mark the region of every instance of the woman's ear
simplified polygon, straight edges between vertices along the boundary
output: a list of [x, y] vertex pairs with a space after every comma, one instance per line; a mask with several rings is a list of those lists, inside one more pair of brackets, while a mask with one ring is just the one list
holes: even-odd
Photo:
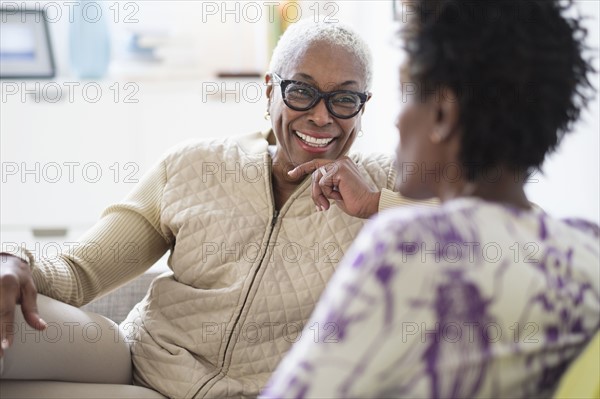
[[372, 93], [369, 92], [368, 95], [368, 97], [366, 101], [361, 110], [360, 115], [364, 114], [366, 107], [366, 106], [368, 102], [371, 98], [372, 97]]
[[435, 92], [433, 99], [435, 116], [434, 128], [430, 137], [433, 143], [440, 143], [447, 140], [458, 130], [459, 112], [458, 98], [452, 90], [446, 87], [443, 87]]
[[273, 88], [272, 81], [271, 83], [272, 78], [270, 73], [266, 73], [265, 75], [266, 95], [270, 103], [270, 100]]

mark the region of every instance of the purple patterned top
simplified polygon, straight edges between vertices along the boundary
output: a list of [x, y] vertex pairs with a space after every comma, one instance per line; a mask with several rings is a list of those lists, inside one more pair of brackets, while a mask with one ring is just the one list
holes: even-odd
[[406, 397], [416, 398], [493, 397], [534, 397], [551, 395], [563, 371], [600, 327], [600, 250], [598, 225], [578, 221], [557, 221], [539, 210], [524, 211], [472, 198], [463, 198], [448, 202], [438, 209], [395, 209], [382, 214], [367, 225], [343, 261], [327, 288], [299, 340], [281, 363], [262, 394], [263, 398]]

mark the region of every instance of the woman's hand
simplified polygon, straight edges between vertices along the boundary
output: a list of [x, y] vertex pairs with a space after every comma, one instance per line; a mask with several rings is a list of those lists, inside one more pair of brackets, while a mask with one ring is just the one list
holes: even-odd
[[46, 328], [46, 322], [39, 317], [36, 301], [37, 291], [33, 280], [31, 271], [29, 266], [20, 259], [14, 256], [2, 253], [0, 256], [0, 357], [4, 356], [4, 351], [12, 344], [15, 332], [23, 326], [15, 326], [14, 323], [16, 304], [21, 304], [21, 310], [25, 320], [29, 325], [38, 330], [42, 330]]
[[312, 172], [312, 198], [318, 210], [328, 210], [330, 206], [329, 200], [333, 200], [344, 212], [352, 216], [363, 218], [368, 218], [377, 213], [381, 192], [368, 183], [360, 173], [356, 164], [349, 157], [343, 157], [336, 160], [322, 159], [316, 159], [300, 165], [287, 173], [291, 178], [299, 178]]

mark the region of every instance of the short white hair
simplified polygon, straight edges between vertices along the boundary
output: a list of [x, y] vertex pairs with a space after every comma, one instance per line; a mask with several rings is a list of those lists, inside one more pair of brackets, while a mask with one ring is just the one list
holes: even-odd
[[289, 26], [280, 38], [273, 52], [269, 67], [269, 73], [282, 73], [283, 67], [300, 54], [302, 54], [312, 45], [319, 42], [324, 42], [334, 46], [338, 46], [346, 50], [356, 57], [363, 70], [366, 84], [366, 90], [370, 89], [372, 81], [372, 60], [369, 48], [362, 38], [351, 28], [345, 24], [320, 21], [316, 22], [310, 18], [305, 18]]

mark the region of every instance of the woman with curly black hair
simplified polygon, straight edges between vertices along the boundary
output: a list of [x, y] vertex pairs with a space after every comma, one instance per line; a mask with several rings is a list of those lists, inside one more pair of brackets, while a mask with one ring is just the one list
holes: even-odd
[[594, 92], [588, 78], [594, 71], [584, 54], [585, 32], [578, 17], [568, 17], [571, 3], [545, 0], [501, 1], [418, 0], [404, 3], [406, 22], [401, 34], [408, 57], [400, 72], [404, 105], [399, 117], [398, 186], [401, 193], [412, 198], [439, 197], [443, 204], [439, 209], [396, 209], [381, 214], [365, 228], [338, 269], [299, 340], [270, 381], [263, 397], [545, 397], [551, 395], [564, 370], [600, 327], [599, 226], [580, 220], [557, 220], [530, 204], [523, 189], [528, 173], [541, 166], [546, 155], [555, 150], [565, 133], [569, 131]]

